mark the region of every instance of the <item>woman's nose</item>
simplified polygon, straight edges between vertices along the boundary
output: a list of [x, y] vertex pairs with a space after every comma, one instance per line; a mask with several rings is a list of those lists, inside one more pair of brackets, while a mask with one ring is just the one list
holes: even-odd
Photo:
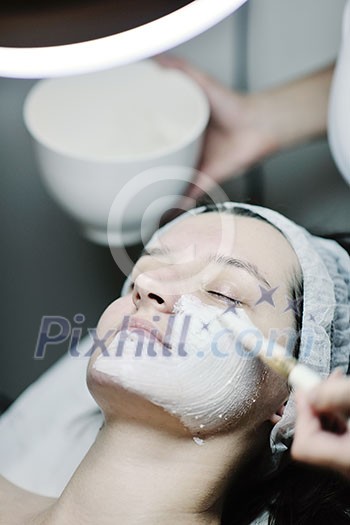
[[169, 313], [173, 312], [174, 305], [180, 299], [180, 294], [171, 293], [169, 289], [167, 291], [167, 284], [165, 280], [156, 279], [156, 278], [147, 273], [142, 273], [135, 279], [132, 297], [134, 303], [136, 307], [140, 308], [141, 306], [146, 307], [150, 307], [162, 312]]

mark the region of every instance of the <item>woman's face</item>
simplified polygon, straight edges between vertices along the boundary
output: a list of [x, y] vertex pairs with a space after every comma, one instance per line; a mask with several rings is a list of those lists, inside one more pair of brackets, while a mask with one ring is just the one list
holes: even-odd
[[[291, 284], [300, 271], [295, 253], [281, 233], [265, 222], [251, 218], [219, 213], [207, 213], [184, 219], [156, 238], [137, 262], [132, 273], [132, 287], [127, 295], [118, 299], [109, 306], [100, 319], [98, 327], [99, 338], [105, 341], [106, 348], [116, 335], [108, 356], [93, 356], [92, 363], [107, 362], [94, 372], [94, 365], [90, 364], [90, 374], [109, 376], [112, 381], [154, 403], [179, 418], [194, 433], [221, 429], [220, 421], [234, 421], [259, 408], [259, 414], [265, 414], [257, 400], [263, 399], [267, 417], [286, 397], [285, 384], [265, 369], [258, 359], [232, 352], [232, 333], [223, 333], [235, 312], [242, 312], [267, 337], [273, 337], [294, 326], [294, 313], [290, 293]], [[180, 353], [175, 360], [170, 357], [176, 339]], [[211, 351], [214, 339], [222, 345], [214, 356]], [[225, 324], [217, 324], [225, 315]], [[162, 358], [158, 358], [162, 348]]]

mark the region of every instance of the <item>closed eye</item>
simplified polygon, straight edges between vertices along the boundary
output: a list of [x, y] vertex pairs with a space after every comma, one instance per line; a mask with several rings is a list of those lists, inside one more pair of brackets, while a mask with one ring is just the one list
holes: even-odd
[[212, 290], [208, 290], [208, 293], [224, 301], [232, 303], [239, 307], [243, 306], [243, 303], [240, 301], [236, 299], [225, 295], [219, 292], [218, 292]]

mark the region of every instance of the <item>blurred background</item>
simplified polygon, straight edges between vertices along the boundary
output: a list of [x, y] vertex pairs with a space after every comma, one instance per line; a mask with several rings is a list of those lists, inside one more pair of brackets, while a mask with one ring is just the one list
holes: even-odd
[[[43, 360], [33, 359], [42, 316], [62, 316], [86, 335], [88, 328], [94, 328], [102, 311], [119, 294], [124, 278], [107, 248], [95, 245], [81, 237], [75, 226], [47, 195], [39, 177], [30, 141], [22, 120], [22, 108], [25, 97], [35, 81], [0, 78], [0, 217], [1, 255], [0, 259], [1, 311], [0, 391], [13, 400], [69, 348], [69, 340], [48, 349]], [[334, 61], [340, 44], [342, 11], [346, 0], [293, 0], [250, 0], [239, 11], [212, 29], [172, 51], [209, 72], [226, 85], [244, 91], [266, 89], [323, 67]], [[231, 181], [223, 187], [231, 199], [261, 204], [277, 210], [317, 233], [350, 231], [350, 190], [337, 171], [325, 140], [284, 152], [252, 170], [247, 177]], [[77, 324], [74, 319], [75, 314], [83, 314], [85, 322]], [[140, 247], [136, 246], [130, 249], [131, 257], [136, 257]]]

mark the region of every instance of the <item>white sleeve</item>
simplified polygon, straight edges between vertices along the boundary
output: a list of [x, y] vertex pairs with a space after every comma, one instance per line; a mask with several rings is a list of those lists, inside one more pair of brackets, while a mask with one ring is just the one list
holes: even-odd
[[330, 147], [335, 161], [339, 170], [342, 174], [346, 181], [350, 184], [350, 0], [348, 0], [344, 12], [342, 41], [332, 84], [329, 108], [328, 135]]

